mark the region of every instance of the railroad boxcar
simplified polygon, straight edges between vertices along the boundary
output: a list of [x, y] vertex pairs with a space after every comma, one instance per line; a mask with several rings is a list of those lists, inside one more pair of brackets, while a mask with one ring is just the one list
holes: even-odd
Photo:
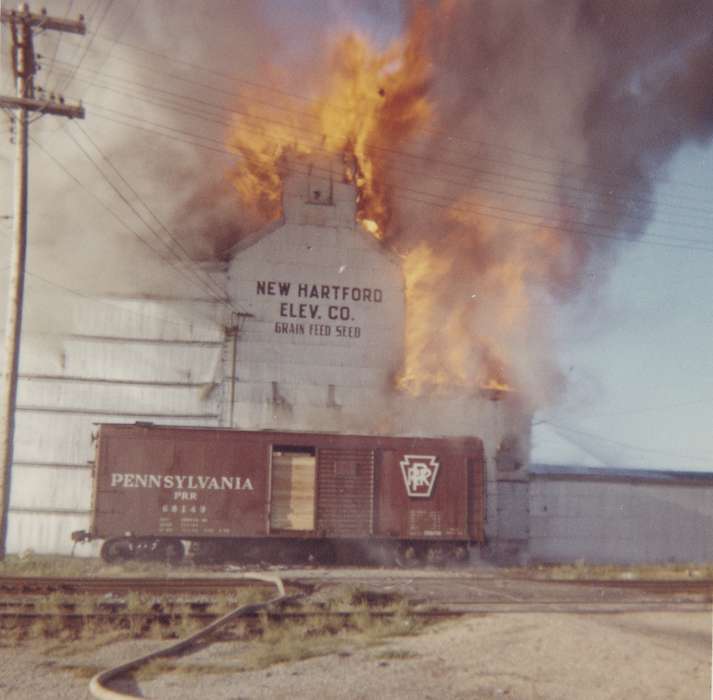
[[272, 560], [291, 562], [307, 559], [327, 562], [336, 552], [356, 547], [373, 552], [383, 561], [393, 557], [399, 562], [465, 560], [470, 545], [484, 541], [484, 463], [482, 442], [476, 438], [429, 438], [369, 436], [157, 426], [149, 424], [101, 424], [96, 434], [91, 530], [72, 533], [75, 541], [103, 539], [101, 554], [106, 561], [144, 557], [177, 561], [184, 555], [184, 543], [189, 543], [196, 559], [206, 561], [229, 557], [247, 561]]

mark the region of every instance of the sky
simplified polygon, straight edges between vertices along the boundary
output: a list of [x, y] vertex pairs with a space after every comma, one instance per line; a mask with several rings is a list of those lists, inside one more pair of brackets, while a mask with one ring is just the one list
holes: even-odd
[[[234, 163], [220, 148], [227, 127], [225, 113], [213, 109], [214, 119], [200, 123], [176, 110], [177, 101], [161, 91], [180, 91], [194, 99], [228, 108], [237, 104], [236, 91], [254, 90], [262, 98], [270, 95], [259, 87], [267, 74], [291, 94], [304, 95], [310, 86], [294, 77], [307, 74], [322, 42], [333, 31], [356, 26], [381, 47], [398, 33], [403, 16], [397, 2], [332, 0], [213, 3], [169, 2], [165, 0], [54, 0], [44, 3], [51, 15], [74, 18], [83, 12], [90, 30], [86, 38], [48, 32], [35, 39], [43, 67], [36, 82], [86, 105], [87, 119], [71, 124], [57, 117], [44, 117], [31, 126], [31, 212], [28, 292], [29, 328], [52, 328], [53, 299], [78, 292], [88, 296], [106, 291], [169, 291], [184, 280], [151, 251], [152, 243], [141, 219], [98, 174], [96, 163], [107, 169], [109, 156], [114, 167], [113, 180], [128, 201], [135, 202], [137, 193], [180, 238], [210, 229], [212, 237], [206, 255], [223, 245], [239, 206], [223, 180]], [[552, 306], [553, 353], [567, 384], [556, 402], [535, 412], [532, 461], [559, 464], [713, 471], [713, 146], [705, 137], [688, 143], [656, 171], [651, 192], [652, 212], [640, 236], [623, 236], [610, 245], [598, 265], [588, 268], [593, 278], [581, 294], [566, 295]], [[13, 148], [8, 140], [8, 118], [0, 112], [0, 249], [7, 260], [11, 207]], [[3, 31], [3, 93], [13, 93], [8, 76], [8, 35]], [[226, 7], [239, 7], [237, 26], [226, 26]], [[157, 136], [153, 126], [158, 123], [177, 136], [172, 140]], [[497, 146], [523, 148], [503, 131]], [[529, 154], [540, 154], [535, 137], [526, 140]], [[480, 135], [476, 124], [467, 125], [475, 141]], [[153, 103], [137, 99], [139, 82], [143, 92]], [[533, 166], [531, 155], [513, 168]], [[140, 231], [150, 246], [126, 231]], [[134, 191], [126, 189], [116, 172], [130, 182]], [[555, 157], [578, 159], [578, 153], [564, 153]], [[491, 142], [499, 136], [495, 129], [487, 131]]]
[[[565, 402], [536, 416], [534, 460], [546, 463], [565, 463], [571, 458], [583, 465], [699, 470], [711, 470], [713, 463], [713, 366], [713, 254], [687, 248], [673, 249], [651, 244], [657, 234], [712, 240], [713, 231], [710, 213], [691, 216], [684, 211], [671, 217], [665, 206], [658, 206], [644, 236], [636, 243], [621, 244], [610, 278], [596, 299], [581, 299], [573, 310], [561, 309], [558, 344], [569, 381]], [[685, 149], [678, 154], [656, 191], [657, 202], [678, 203], [688, 208], [710, 210], [713, 199], [713, 147]], [[692, 221], [699, 231], [675, 224]], [[571, 449], [564, 441], [576, 443]]]

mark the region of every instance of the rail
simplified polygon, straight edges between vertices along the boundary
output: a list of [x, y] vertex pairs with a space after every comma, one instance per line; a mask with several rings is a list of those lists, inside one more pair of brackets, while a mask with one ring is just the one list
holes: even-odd
[[100, 700], [133, 700], [139, 696], [122, 693], [109, 688], [105, 684], [118, 676], [134, 670], [154, 659], [175, 655], [189, 648], [200, 640], [207, 637], [221, 627], [239, 617], [259, 611], [273, 605], [301, 597], [303, 594], [287, 595], [282, 579], [276, 576], [256, 574], [252, 574], [235, 578], [239, 580], [254, 580], [260, 582], [266, 581], [275, 585], [278, 595], [262, 603], [242, 605], [226, 614], [197, 632], [171, 645], [139, 657], [97, 674], [92, 678], [89, 684], [89, 690], [92, 696]]
[[[238, 586], [254, 586], [256, 582], [236, 578], [236, 575], [216, 577], [171, 577], [94, 577], [90, 578], [43, 576], [0, 576], [0, 594], [12, 594], [43, 595], [56, 592], [70, 594], [87, 593], [91, 594], [135, 592], [162, 594], [167, 593], [211, 593], [223, 590], [233, 590]], [[291, 581], [287, 584], [292, 588], [298, 587], [304, 592], [310, 592], [312, 586]]]

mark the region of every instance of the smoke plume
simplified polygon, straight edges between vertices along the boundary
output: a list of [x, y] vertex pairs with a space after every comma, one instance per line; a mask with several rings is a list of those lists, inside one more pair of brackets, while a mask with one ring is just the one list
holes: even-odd
[[422, 159], [421, 172], [404, 177], [407, 159], [399, 158], [392, 177], [402, 192], [394, 191], [395, 219], [391, 234], [402, 247], [427, 246], [444, 264], [430, 268], [441, 279], [424, 290], [430, 298], [414, 300], [432, 310], [429, 325], [435, 330], [455, 311], [470, 328], [474, 361], [488, 365], [494, 353], [501, 366], [494, 371], [539, 402], [551, 399], [561, 385], [548, 333], [548, 301], [565, 301], [585, 291], [596, 270], [598, 283], [617, 249], [615, 239], [641, 236], [651, 215], [654, 184], [671, 156], [687, 141], [709, 139], [713, 129], [713, 44], [710, 31], [713, 9], [707, 2], [645, 3], [584, 0], [578, 3], [518, 2], [443, 2], [433, 16], [428, 44], [432, 62], [429, 95], [434, 104], [435, 124], [431, 135], [414, 145]]
[[[654, 187], [672, 156], [687, 142], [707, 142], [713, 132], [713, 5], [703, 0], [652, 1], [585, 0], [557, 3], [541, 0], [457, 0], [358, 3], [321, 0], [299, 10], [290, 3], [178, 2], [141, 3], [135, 13], [113, 10], [98, 33], [115, 39], [94, 41], [66, 96], [85, 96], [89, 114], [98, 115], [86, 129], [195, 259], [221, 260], [239, 239], [264, 225], [276, 212], [242, 188], [248, 175], [263, 196], [286, 156], [342, 152], [356, 160], [354, 179], [360, 193], [360, 215], [364, 225], [403, 257], [408, 300], [407, 349], [400, 385], [416, 393], [458, 386], [514, 387], [538, 404], [554, 399], [562, 385], [549, 333], [551, 308], [586, 292], [594, 276], [600, 284], [623, 239], [641, 236], [652, 216]], [[89, 287], [105, 284], [126, 259], [130, 285], [149, 292], [157, 277], [133, 238], [91, 204], [92, 220], [103, 220], [109, 238], [99, 241], [88, 223], [76, 225], [76, 186], [45, 161], [43, 180], [34, 181], [36, 262], [42, 269], [42, 245]], [[67, 169], [91, 187], [92, 167], [61, 131], [36, 135]], [[57, 64], [54, 76], [71, 75], [70, 67]], [[51, 189], [53, 209], [40, 204]], [[67, 41], [57, 57], [71, 58]], [[109, 239], [117, 256], [106, 254]], [[108, 274], [96, 273], [98, 259]]]

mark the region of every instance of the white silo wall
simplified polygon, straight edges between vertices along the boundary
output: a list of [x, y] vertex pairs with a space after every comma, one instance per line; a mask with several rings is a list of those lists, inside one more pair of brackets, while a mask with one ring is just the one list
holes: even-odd
[[328, 183], [333, 205], [326, 204], [329, 192], [312, 204], [307, 194], [325, 183], [318, 181], [310, 187], [298, 178], [289, 182], [285, 198], [285, 223], [238, 251], [229, 268], [228, 292], [233, 303], [250, 316], [243, 319], [236, 347], [236, 376], [233, 426], [239, 427], [354, 432], [378, 432], [381, 409], [393, 400], [392, 380], [403, 356], [404, 291], [400, 260], [354, 222], [354, 187], [337, 182]]
[[[17, 405], [14, 457], [8, 537], [8, 552], [26, 551], [66, 553], [72, 550], [71, 531], [88, 528], [90, 521], [93, 448], [92, 437], [96, 423], [146, 421], [177, 425], [219, 425], [223, 409], [223, 362], [226, 315], [223, 305], [209, 300], [103, 298], [93, 299], [74, 295], [55, 300], [54, 308], [60, 319], [50, 331], [36, 328], [23, 334]], [[96, 553], [96, 546], [80, 546], [78, 552], [84, 554]]]

